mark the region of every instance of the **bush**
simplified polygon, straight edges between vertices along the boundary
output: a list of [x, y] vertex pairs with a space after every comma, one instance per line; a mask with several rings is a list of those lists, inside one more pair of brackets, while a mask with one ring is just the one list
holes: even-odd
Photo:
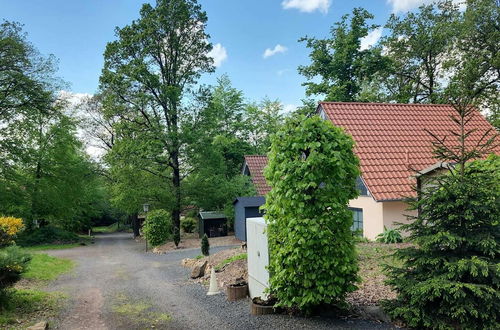
[[148, 213], [146, 220], [143, 226], [143, 231], [148, 242], [153, 246], [158, 246], [166, 242], [170, 238], [172, 237], [172, 225], [169, 212], [165, 210], [159, 209], [158, 210], [154, 210]]
[[402, 236], [399, 230], [392, 228], [394, 229], [387, 229], [384, 225], [384, 232], [378, 235], [377, 236], [376, 241], [379, 242], [387, 244], [398, 243], [402, 242], [403, 240]]
[[204, 256], [208, 256], [209, 255], [209, 251], [210, 247], [208, 237], [206, 234], [204, 234], [201, 241], [201, 251]]
[[46, 244], [64, 244], [75, 243], [80, 241], [80, 237], [76, 234], [57, 227], [51, 226], [44, 226], [46, 227], [37, 228], [29, 231], [25, 231], [18, 235], [16, 243], [21, 246], [30, 246]]
[[0, 247], [5, 246], [11, 243], [16, 236], [18, 234], [24, 229], [24, 225], [22, 219], [13, 217], [0, 217]]
[[195, 230], [197, 223], [196, 219], [189, 217], [185, 217], [181, 222], [181, 226], [182, 230], [186, 233], [193, 233]]
[[343, 130], [316, 116], [310, 117], [299, 116], [288, 120], [280, 131], [273, 137], [268, 166], [265, 171], [266, 178], [272, 189], [267, 196], [265, 205], [270, 257], [269, 271], [270, 275], [270, 293], [277, 298], [279, 306], [298, 308], [308, 313], [314, 307], [324, 304], [343, 303], [346, 294], [356, 289], [358, 267], [353, 236], [350, 229], [353, 223], [352, 213], [348, 208], [348, 201], [358, 195], [355, 185], [359, 172], [358, 159], [353, 152], [354, 142]]
[[27, 253], [22, 251], [19, 247], [15, 246], [11, 246], [0, 250], [0, 291], [2, 291], [17, 281], [18, 281], [21, 275], [26, 269], [32, 257]]
[[444, 329], [498, 329], [500, 320], [500, 269], [498, 265], [500, 246], [499, 216], [500, 212], [500, 157], [494, 156], [485, 161], [477, 161], [465, 168], [463, 174], [459, 167], [454, 173], [438, 177], [420, 194], [420, 199], [412, 204], [412, 209], [419, 210], [418, 216], [409, 224], [400, 227], [410, 233], [409, 239], [417, 245], [396, 251], [395, 257], [401, 261], [401, 266], [386, 267], [390, 284], [398, 294], [397, 299], [383, 303], [387, 311], [394, 318], [403, 320], [409, 327]]

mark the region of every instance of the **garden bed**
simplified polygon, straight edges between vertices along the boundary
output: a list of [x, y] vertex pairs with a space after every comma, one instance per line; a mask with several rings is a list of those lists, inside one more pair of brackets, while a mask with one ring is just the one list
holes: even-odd
[[[384, 282], [386, 278], [383, 272], [382, 264], [386, 263], [390, 264], [394, 264], [394, 259], [387, 256], [393, 253], [396, 249], [409, 246], [409, 243], [393, 244], [371, 243], [358, 243], [357, 246], [359, 265], [360, 269], [359, 274], [362, 280], [358, 285], [358, 290], [347, 295], [347, 300], [353, 307], [362, 306], [373, 306], [378, 305], [381, 300], [395, 298], [395, 293]], [[215, 265], [217, 271], [217, 266], [222, 264], [225, 261], [240, 255], [245, 251], [240, 248], [235, 248], [222, 251], [210, 256], [210, 260], [206, 257], [194, 259], [183, 259], [182, 265], [191, 269], [198, 263], [206, 260], [209, 261], [209, 265], [203, 277], [193, 280], [207, 285], [210, 278], [210, 265]], [[248, 282], [247, 259], [238, 259], [224, 265], [217, 273], [217, 278], [220, 289], [235, 282], [241, 277]]]

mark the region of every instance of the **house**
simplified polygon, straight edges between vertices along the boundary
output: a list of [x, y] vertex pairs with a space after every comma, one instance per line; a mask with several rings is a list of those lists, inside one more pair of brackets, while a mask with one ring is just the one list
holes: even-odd
[[[416, 215], [416, 211], [407, 211], [406, 198], [415, 198], [416, 194], [413, 188], [416, 184], [416, 173], [422, 171], [433, 172], [444, 165], [439, 165], [434, 157], [432, 144], [434, 140], [428, 131], [440, 137], [448, 136], [446, 143], [452, 145], [457, 143], [456, 138], [451, 136], [450, 131], [456, 131], [457, 125], [449, 118], [457, 113], [451, 105], [357, 103], [320, 102], [316, 111], [323, 119], [331, 121], [334, 125], [342, 127], [352, 136], [356, 143], [355, 152], [360, 159], [361, 177], [356, 181], [361, 196], [350, 201], [348, 206], [353, 210], [354, 220], [353, 229], [362, 230], [364, 236], [372, 240], [386, 228], [393, 228], [397, 222], [404, 223], [408, 221], [406, 215]], [[270, 189], [265, 182], [262, 171], [268, 161], [265, 156], [245, 157], [246, 166], [257, 191], [265, 195]], [[477, 111], [466, 125], [466, 129], [475, 129], [466, 142], [470, 145], [476, 144], [484, 134], [493, 128], [489, 122]], [[498, 147], [494, 152], [500, 152]]]

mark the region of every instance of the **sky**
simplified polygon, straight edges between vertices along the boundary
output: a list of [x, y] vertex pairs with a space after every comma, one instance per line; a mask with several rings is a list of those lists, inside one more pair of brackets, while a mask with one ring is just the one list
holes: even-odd
[[[200, 82], [213, 85], [221, 75], [227, 74], [236, 88], [242, 90], [248, 102], [259, 101], [266, 97], [280, 100], [288, 111], [301, 104], [305, 91], [301, 85], [306, 79], [297, 73], [297, 66], [309, 64], [308, 49], [298, 39], [305, 36], [323, 38], [328, 36], [332, 25], [355, 7], [364, 7], [376, 17], [372, 23], [383, 25], [391, 13], [403, 13], [431, 0], [234, 0], [198, 0], [208, 15], [207, 31], [214, 46], [212, 53], [216, 67], [215, 73], [204, 75]], [[69, 83], [69, 92], [80, 94], [92, 94], [96, 92], [103, 63], [103, 54], [106, 44], [115, 39], [115, 27], [123, 27], [139, 17], [139, 11], [143, 1], [117, 0], [0, 0], [0, 19], [22, 23], [30, 41], [44, 54], [54, 54], [59, 60], [58, 76]], [[363, 42], [362, 47], [368, 47], [379, 39], [384, 33], [383, 29], [376, 29]]]

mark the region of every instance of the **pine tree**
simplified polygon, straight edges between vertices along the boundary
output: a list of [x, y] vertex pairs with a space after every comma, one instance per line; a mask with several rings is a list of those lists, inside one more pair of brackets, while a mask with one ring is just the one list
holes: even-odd
[[461, 103], [453, 103], [458, 115], [452, 118], [458, 129], [453, 134], [459, 142], [452, 146], [446, 138], [435, 136], [435, 153], [438, 159], [455, 165], [448, 173], [429, 180], [419, 193], [419, 199], [412, 202], [411, 208], [418, 211], [418, 216], [409, 224], [401, 226], [402, 230], [410, 233], [409, 239], [416, 245], [396, 251], [394, 256], [401, 261], [401, 266], [386, 266], [388, 273], [388, 284], [392, 286], [399, 296], [395, 300], [384, 302], [387, 311], [394, 318], [402, 320], [410, 327], [442, 329], [500, 329], [500, 269], [498, 265], [500, 254], [500, 234], [498, 221], [500, 213], [500, 158], [494, 154], [485, 160], [474, 160], [485, 156], [494, 146], [496, 133], [492, 131], [486, 133], [478, 143], [465, 143], [475, 133], [466, 127], [472, 116], [479, 115], [470, 104], [470, 99], [464, 99]]

